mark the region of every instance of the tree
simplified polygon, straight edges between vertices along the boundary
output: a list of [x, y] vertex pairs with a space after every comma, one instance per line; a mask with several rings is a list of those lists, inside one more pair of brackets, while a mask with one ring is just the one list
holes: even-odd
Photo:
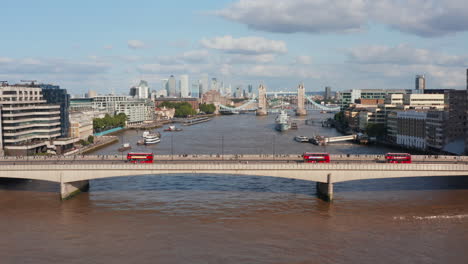
[[159, 107], [174, 108], [175, 108], [175, 112], [174, 116], [177, 117], [186, 117], [197, 114], [195, 113], [197, 112], [193, 109], [191, 104], [187, 102], [181, 102], [177, 103], [169, 102], [165, 101], [159, 105]]
[[204, 104], [206, 103], [199, 105], [200, 111], [204, 112], [208, 114], [211, 114], [215, 112], [216, 110], [216, 106], [213, 104]]
[[112, 117], [110, 115], [106, 114], [104, 118], [97, 118], [93, 119], [93, 129], [100, 132], [101, 131], [118, 127], [125, 127], [126, 121], [127, 121], [127, 117], [123, 112], [119, 114]]
[[384, 136], [386, 132], [384, 124], [368, 124], [366, 128], [366, 134], [372, 137], [379, 137]]
[[90, 135], [89, 137], [88, 135], [87, 141], [92, 144], [94, 143], [94, 136]]

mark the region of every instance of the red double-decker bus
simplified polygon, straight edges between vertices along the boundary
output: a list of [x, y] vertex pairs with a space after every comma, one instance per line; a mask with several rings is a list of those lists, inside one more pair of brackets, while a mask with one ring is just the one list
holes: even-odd
[[407, 153], [388, 153], [385, 155], [385, 159], [387, 163], [411, 163], [411, 155]]
[[153, 163], [154, 159], [154, 157], [153, 153], [128, 153], [127, 156], [127, 161], [133, 163]]
[[309, 153], [307, 152], [302, 155], [303, 157], [304, 162], [309, 163], [330, 163], [330, 155], [327, 153]]

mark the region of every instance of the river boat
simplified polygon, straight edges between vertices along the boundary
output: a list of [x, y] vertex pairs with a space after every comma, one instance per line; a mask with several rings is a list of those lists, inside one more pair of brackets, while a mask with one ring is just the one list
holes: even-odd
[[164, 131], [169, 132], [175, 132], [182, 131], [182, 129], [180, 128], [175, 128], [177, 127], [170, 125], [172, 126], [167, 127], [169, 128], [164, 129]]
[[305, 136], [296, 136], [295, 139], [297, 142], [302, 142], [300, 143], [305, 142], [309, 142], [309, 138]]
[[291, 124], [290, 119], [286, 111], [285, 110], [281, 110], [279, 115], [277, 116], [275, 120], [276, 124], [275, 127], [277, 131], [283, 132], [288, 130], [291, 128]]
[[156, 136], [159, 137], [161, 136], [159, 132], [153, 133], [152, 133], [149, 131], [144, 131], [142, 135], [142, 136], [144, 139], [148, 137], [152, 137]]
[[121, 144], [123, 145], [119, 148], [118, 149], [119, 152], [123, 152], [127, 150], [130, 150], [131, 148], [130, 144], [128, 143], [123, 143], [125, 144]]
[[145, 145], [144, 139], [139, 140], [137, 141], [137, 145]]
[[160, 139], [158, 135], [154, 134], [151, 134], [147, 135], [144, 139], [144, 144], [146, 145], [150, 145], [160, 143]]

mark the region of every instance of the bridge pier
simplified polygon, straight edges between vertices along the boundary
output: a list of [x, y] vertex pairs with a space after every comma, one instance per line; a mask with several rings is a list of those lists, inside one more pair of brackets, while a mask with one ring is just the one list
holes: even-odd
[[333, 199], [333, 184], [331, 180], [331, 174], [328, 174], [327, 177], [327, 181], [326, 183], [318, 182], [316, 184], [316, 188], [318, 197], [326, 201], [332, 201]]
[[61, 187], [61, 198], [62, 200], [66, 200], [70, 199], [78, 194], [82, 192], [87, 192], [89, 189], [89, 181], [87, 180], [82, 180], [84, 181], [68, 182], [62, 182], [60, 183]]

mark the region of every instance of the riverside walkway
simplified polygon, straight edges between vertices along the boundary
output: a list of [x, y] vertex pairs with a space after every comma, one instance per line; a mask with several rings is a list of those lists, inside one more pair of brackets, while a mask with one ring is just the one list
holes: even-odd
[[468, 176], [468, 157], [462, 156], [412, 156], [414, 162], [410, 164], [393, 164], [385, 163], [382, 155], [331, 155], [331, 163], [323, 163], [315, 164], [302, 162], [301, 155], [178, 155], [156, 155], [154, 164], [139, 164], [127, 163], [123, 155], [103, 156], [32, 157], [0, 157], [0, 178], [14, 178], [40, 180], [61, 183], [61, 199], [67, 199], [89, 187], [89, 180], [115, 177], [149, 175], [188, 175], [227, 174], [236, 177], [244, 175], [290, 178], [317, 182], [317, 190], [319, 195], [327, 200], [333, 200], [333, 184], [348, 181], [371, 179], [410, 177], [455, 176]]

